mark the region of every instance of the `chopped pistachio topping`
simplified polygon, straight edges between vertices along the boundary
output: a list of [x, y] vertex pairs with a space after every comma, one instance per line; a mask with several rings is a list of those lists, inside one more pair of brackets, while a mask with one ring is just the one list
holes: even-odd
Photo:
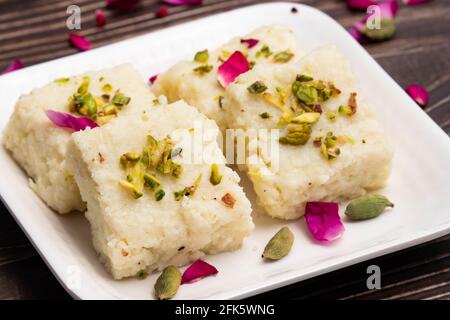
[[327, 83], [321, 80], [314, 81], [312, 77], [305, 75], [297, 75], [296, 79], [292, 85], [292, 92], [303, 106], [309, 108], [304, 108], [307, 110], [312, 108], [310, 107], [326, 101], [330, 98], [336, 96], [341, 92], [330, 82]]
[[307, 112], [293, 118], [292, 121], [294, 123], [305, 123], [312, 124], [316, 123], [319, 119], [320, 117], [320, 113], [312, 112]]
[[131, 99], [130, 97], [127, 97], [122, 93], [118, 90], [117, 90], [114, 95], [111, 101], [114, 105], [120, 109], [125, 106], [128, 105]]
[[308, 82], [313, 80], [314, 78], [310, 76], [302, 74], [300, 74], [296, 76], [296, 81], [301, 82]]
[[336, 112], [330, 111], [326, 111], [325, 114], [326, 118], [331, 122], [337, 121], [336, 120]]
[[257, 81], [255, 82], [246, 89], [252, 94], [258, 94], [262, 93], [267, 90], [267, 86], [261, 81]]
[[98, 80], [100, 82], [104, 80], [105, 79], [102, 75]]
[[341, 105], [340, 107], [339, 105], [338, 112], [341, 114], [348, 116], [352, 115], [352, 110], [347, 106]]
[[270, 104], [276, 107], [282, 111], [285, 111], [285, 102], [283, 96], [279, 94], [275, 94], [267, 92], [264, 92], [263, 94], [263, 98]]
[[252, 69], [253, 69], [256, 64], [256, 61], [249, 61], [249, 68]]
[[77, 91], [78, 94], [83, 95], [87, 93], [89, 89], [90, 79], [90, 78], [86, 76], [82, 78], [82, 82], [78, 88]]
[[332, 132], [328, 132], [323, 140], [321, 144], [320, 149], [321, 154], [325, 157], [326, 160], [331, 160], [336, 158], [340, 154], [340, 150], [337, 146], [337, 138]]
[[59, 78], [55, 80], [54, 81], [54, 82], [62, 84], [68, 83], [70, 80], [70, 78], [66, 78], [62, 77], [64, 78]]
[[201, 63], [205, 63], [208, 62], [209, 58], [209, 54], [208, 50], [204, 50], [196, 53], [194, 57], [194, 61]]
[[199, 175], [199, 176], [196, 180], [192, 186], [186, 187], [184, 189], [177, 191], [174, 192], [174, 197], [176, 201], [180, 201], [184, 196], [193, 196], [195, 192], [199, 186], [202, 178], [202, 175]]
[[303, 132], [291, 132], [284, 136], [279, 138], [279, 142], [282, 144], [293, 145], [304, 145], [309, 140], [310, 136], [311, 135]]
[[155, 189], [161, 185], [161, 183], [154, 175], [147, 173], [145, 173], [144, 176], [145, 186], [151, 188], [149, 189], [153, 190]]
[[134, 198], [137, 199], [143, 196], [143, 193], [137, 189], [137, 188], [133, 183], [123, 180], [119, 180], [119, 185], [131, 192]]
[[291, 52], [287, 50], [275, 54], [273, 58], [275, 62], [281, 63], [285, 63], [290, 61], [293, 57], [295, 55]]
[[165, 194], [165, 191], [161, 189], [156, 192], [155, 193], [155, 199], [156, 201], [160, 201], [164, 198]]
[[272, 53], [267, 45], [265, 45], [256, 53], [255, 57], [258, 58], [262, 56], [266, 58], [270, 57], [272, 54]]
[[203, 75], [210, 72], [213, 68], [213, 66], [211, 65], [204, 65], [197, 67], [193, 69], [194, 72], [200, 75]]
[[221, 199], [222, 202], [228, 207], [233, 208], [236, 202], [236, 200], [230, 193], [226, 193]]
[[271, 115], [269, 113], [265, 112], [263, 114], [262, 112], [259, 116], [263, 119], [267, 119], [271, 118]]
[[136, 277], [140, 280], [143, 280], [147, 278], [149, 274], [148, 273], [146, 270], [141, 270], [136, 273]]
[[216, 185], [220, 184], [221, 180], [222, 180], [222, 176], [219, 172], [219, 168], [217, 164], [213, 163], [215, 164], [212, 164], [211, 169], [210, 180], [211, 184]]
[[284, 112], [280, 115], [280, 119], [277, 125], [282, 126], [284, 126], [290, 123], [293, 117], [293, 114], [290, 112]]
[[106, 84], [102, 86], [102, 91], [107, 92], [113, 91], [112, 90], [112, 86], [110, 84]]

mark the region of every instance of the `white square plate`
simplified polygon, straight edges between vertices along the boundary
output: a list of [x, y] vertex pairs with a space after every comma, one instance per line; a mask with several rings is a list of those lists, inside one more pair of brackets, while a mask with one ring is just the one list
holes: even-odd
[[[352, 63], [366, 97], [391, 136], [396, 148], [392, 174], [387, 188], [379, 192], [388, 196], [396, 205], [395, 209], [374, 220], [356, 223], [345, 222], [346, 232], [343, 238], [330, 245], [325, 246], [314, 243], [306, 230], [303, 219], [288, 224], [295, 233], [296, 240], [289, 256], [275, 263], [263, 263], [260, 255], [267, 241], [283, 224], [255, 213], [256, 230], [239, 251], [207, 257], [207, 261], [219, 268], [219, 275], [180, 288], [176, 299], [229, 299], [246, 297], [305, 279], [433, 239], [450, 232], [450, 139], [405, 93], [356, 41], [335, 21], [320, 11], [304, 5], [294, 5], [299, 9], [297, 14], [291, 14], [292, 3], [273, 3], [253, 6], [213, 16], [152, 33], [94, 50], [34, 66], [0, 77], [0, 99], [1, 103], [0, 126], [2, 132], [19, 96], [58, 77], [130, 62], [146, 77], [164, 70], [179, 59], [191, 58], [193, 53], [201, 49], [216, 47], [233, 36], [242, 35], [259, 26], [274, 23], [286, 24], [294, 30], [301, 48], [305, 52], [322, 45], [332, 43], [341, 49]], [[73, 297], [84, 299], [151, 299], [156, 274], [143, 281], [132, 279], [114, 281], [101, 266], [91, 244], [89, 226], [82, 214], [56, 215], [28, 188], [26, 175], [4, 149], [0, 147], [0, 193], [3, 201], [58, 279]], [[247, 181], [246, 190], [250, 198], [254, 200], [253, 192]]]

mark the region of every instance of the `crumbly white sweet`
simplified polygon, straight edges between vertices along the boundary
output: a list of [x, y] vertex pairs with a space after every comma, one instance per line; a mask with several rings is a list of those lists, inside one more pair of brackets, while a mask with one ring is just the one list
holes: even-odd
[[[239, 184], [239, 176], [224, 164], [224, 158], [216, 142], [218, 131], [216, 124], [182, 101], [173, 104], [157, 106], [145, 115], [138, 114], [120, 117], [99, 128], [74, 133], [67, 152], [67, 157], [88, 208], [86, 215], [91, 225], [94, 245], [104, 263], [115, 279], [131, 276], [142, 270], [152, 271], [170, 265], [184, 265], [206, 254], [211, 254], [238, 249], [254, 227], [251, 217], [251, 205]], [[172, 159], [183, 166], [183, 173], [177, 178], [156, 172], [155, 175], [160, 181], [166, 196], [159, 201], [155, 200], [155, 192], [145, 187], [141, 198], [135, 199], [129, 191], [119, 185], [118, 181], [125, 178], [124, 170], [119, 166], [119, 160], [122, 154], [129, 152], [139, 153], [146, 144], [149, 134], [159, 141], [169, 135], [176, 143], [174, 149], [181, 148], [181, 153]], [[174, 193], [194, 184], [201, 175], [200, 183], [194, 194], [176, 201]], [[219, 163], [219, 171], [222, 176], [221, 182], [214, 186], [210, 181], [211, 163]], [[204, 137], [199, 144], [190, 145], [189, 141], [195, 137], [196, 131], [201, 129]], [[228, 192], [236, 201], [232, 209], [221, 200]], [[200, 162], [195, 162], [196, 157], [200, 156]]]
[[[358, 92], [355, 79], [349, 63], [335, 47], [327, 46], [310, 53], [295, 64], [278, 66], [256, 66], [254, 70], [240, 76], [227, 90], [224, 102], [224, 109], [230, 128], [253, 129], [280, 129], [280, 136], [286, 134], [286, 130], [278, 125], [282, 111], [270, 103], [259, 94], [250, 94], [247, 88], [256, 81], [262, 81], [268, 88], [266, 92], [276, 94], [277, 88], [282, 88], [285, 92], [289, 92], [297, 74], [305, 74], [326, 81], [331, 81], [342, 91], [340, 95], [330, 99], [322, 104], [323, 113], [318, 123], [314, 124], [311, 137], [306, 144], [298, 146], [278, 144], [278, 138], [274, 143], [279, 146], [279, 165], [275, 169], [268, 159], [264, 159], [264, 153], [259, 154], [264, 163], [249, 165], [245, 168], [252, 182], [260, 203], [272, 217], [287, 219], [293, 219], [303, 216], [306, 201], [331, 201], [359, 196], [369, 191], [384, 186], [389, 175], [393, 150], [375, 116], [366, 105], [362, 96], [358, 93], [357, 98], [358, 107], [356, 114], [351, 116], [337, 115], [334, 122], [329, 120], [324, 114], [329, 111], [335, 112], [340, 105], [346, 105], [351, 92]], [[353, 141], [340, 145], [340, 154], [335, 160], [327, 160], [313, 143], [314, 138], [320, 136], [325, 137], [328, 131], [339, 137], [349, 136]], [[258, 156], [255, 152], [251, 151], [249, 156]], [[268, 117], [261, 117], [261, 113], [267, 113]]]
[[50, 109], [69, 113], [68, 100], [76, 91], [85, 76], [90, 78], [89, 90], [95, 96], [99, 96], [104, 93], [102, 87], [106, 84], [110, 84], [112, 88], [111, 95], [118, 89], [131, 99], [130, 103], [120, 111], [120, 114], [132, 113], [152, 105], [153, 96], [139, 74], [129, 65], [122, 65], [113, 68], [86, 73], [50, 83], [27, 94], [20, 97], [3, 135], [3, 142], [6, 148], [10, 150], [14, 158], [25, 170], [31, 179], [30, 186], [44, 202], [59, 213], [65, 213], [76, 210], [81, 211], [85, 209], [85, 205], [82, 201], [71, 170], [67, 168], [65, 158], [66, 147], [72, 133], [69, 129], [57, 127], [47, 118], [45, 111]]
[[[292, 58], [294, 61], [298, 56], [295, 37], [292, 31], [287, 27], [279, 25], [272, 25], [258, 28], [246, 36], [235, 38], [215, 51], [209, 52], [209, 59], [207, 63], [200, 63], [193, 60], [179, 62], [172, 67], [167, 71], [159, 75], [157, 80], [152, 87], [152, 91], [157, 95], [166, 95], [169, 101], [172, 102], [183, 99], [211, 119], [215, 120], [222, 131], [226, 128], [225, 116], [220, 104], [220, 99], [224, 94], [224, 89], [218, 82], [217, 69], [229, 55], [238, 50], [246, 54], [249, 61], [257, 63], [255, 65], [273, 63], [274, 54], [284, 51], [288, 51], [297, 55]], [[195, 73], [194, 69], [205, 64], [213, 66], [213, 70], [202, 75]], [[245, 43], [241, 43], [241, 39], [255, 39], [260, 42], [250, 50]], [[263, 53], [256, 57], [257, 53], [266, 45], [272, 53], [269, 57], [265, 57]]]

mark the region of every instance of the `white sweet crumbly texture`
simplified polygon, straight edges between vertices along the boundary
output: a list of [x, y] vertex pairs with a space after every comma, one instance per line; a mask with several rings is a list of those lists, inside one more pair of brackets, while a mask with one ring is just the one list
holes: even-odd
[[[131, 276], [142, 270], [152, 271], [163, 268], [168, 265], [184, 265], [206, 254], [213, 254], [240, 248], [244, 239], [254, 228], [251, 217], [251, 205], [239, 184], [240, 178], [236, 173], [223, 164], [225, 160], [217, 144], [218, 129], [216, 124], [182, 101], [173, 104], [157, 106], [145, 115], [138, 114], [120, 117], [99, 128], [74, 133], [67, 152], [67, 158], [74, 171], [75, 177], [88, 208], [86, 216], [91, 225], [94, 246], [100, 255], [102, 261], [115, 279]], [[182, 148], [182, 153], [172, 159], [183, 166], [183, 173], [177, 178], [155, 172], [156, 177], [161, 181], [161, 187], [165, 192], [164, 198], [158, 202], [155, 198], [155, 193], [145, 186], [143, 196], [137, 199], [133, 198], [130, 192], [117, 182], [126, 178], [125, 170], [119, 165], [120, 156], [128, 152], [140, 153], [145, 145], [149, 134], [159, 141], [169, 135], [176, 144], [173, 149]], [[204, 161], [194, 164], [187, 161], [188, 154], [199, 156], [199, 152], [204, 152], [203, 158], [219, 165], [219, 172], [223, 176], [220, 184], [214, 185], [210, 182], [211, 164]], [[194, 184], [201, 174], [200, 184], [194, 194], [176, 201], [174, 193]], [[194, 144], [194, 148], [190, 148], [189, 141], [194, 137], [196, 128], [192, 129], [194, 122], [200, 123], [206, 133], [200, 145]], [[221, 199], [228, 192], [236, 201], [232, 208], [226, 205]], [[187, 133], [188, 138], [176, 140], [177, 132]]]
[[103, 95], [102, 87], [109, 83], [112, 87], [111, 96], [118, 89], [131, 99], [129, 104], [123, 108], [120, 114], [132, 113], [151, 106], [154, 97], [141, 77], [130, 65], [121, 65], [108, 69], [86, 73], [71, 77], [64, 81], [55, 81], [20, 97], [3, 135], [3, 142], [6, 148], [11, 151], [13, 157], [25, 170], [30, 178], [30, 186], [45, 203], [59, 213], [65, 213], [76, 210], [83, 211], [85, 206], [81, 199], [78, 188], [73, 177], [71, 170], [67, 167], [65, 157], [67, 144], [73, 131], [55, 125], [47, 118], [45, 111], [49, 109], [64, 112], [69, 112], [69, 99], [77, 90], [84, 76], [88, 76], [90, 80], [89, 91], [95, 96]]
[[[334, 123], [325, 116], [326, 111], [336, 111], [340, 105], [346, 105], [351, 92], [358, 92], [350, 64], [334, 46], [326, 46], [310, 53], [295, 64], [278, 66], [262, 66], [240, 76], [227, 90], [224, 102], [224, 108], [230, 128], [253, 129], [267, 128], [272, 129], [280, 129], [280, 136], [286, 135], [286, 130], [277, 125], [282, 111], [264, 99], [261, 94], [252, 94], [246, 89], [256, 81], [261, 81], [268, 87], [267, 92], [275, 94], [277, 87], [289, 93], [297, 74], [306, 74], [318, 80], [331, 81], [342, 91], [339, 96], [331, 98], [322, 104], [323, 113], [317, 123], [313, 125], [311, 137], [305, 145], [296, 146], [279, 144], [279, 167], [274, 169], [266, 158], [266, 164], [246, 165], [246, 170], [252, 182], [259, 201], [270, 216], [285, 219], [294, 219], [303, 216], [306, 201], [331, 201], [356, 197], [364, 194], [368, 191], [383, 187], [389, 176], [393, 150], [375, 116], [366, 106], [363, 97], [357, 95], [358, 105], [356, 115], [348, 116], [338, 114]], [[341, 153], [335, 160], [327, 160], [320, 152], [320, 148], [313, 145], [314, 138], [320, 136], [324, 137], [328, 131], [339, 137], [348, 136], [355, 142], [339, 145]], [[260, 116], [264, 111], [271, 117], [264, 119]], [[250, 156], [256, 155], [251, 152]]]
[[[177, 63], [167, 71], [159, 75], [157, 80], [152, 87], [152, 91], [157, 95], [166, 95], [170, 103], [182, 99], [189, 104], [195, 107], [209, 118], [215, 120], [217, 124], [222, 131], [226, 129], [225, 115], [219, 104], [219, 97], [223, 96], [225, 91], [223, 87], [218, 83], [217, 68], [223, 63], [223, 59], [236, 51], [240, 51], [247, 55], [247, 59], [258, 64], [273, 64], [273, 54], [288, 50], [296, 55], [291, 60], [297, 60], [296, 40], [292, 30], [287, 27], [279, 25], [272, 25], [258, 28], [246, 36], [234, 38], [226, 44], [214, 51], [209, 52], [209, 59], [207, 63], [201, 63], [194, 61], [194, 57], [189, 61], [182, 61]], [[205, 64], [213, 66], [213, 70], [202, 75], [195, 73], [194, 69]], [[260, 42], [254, 47], [249, 50], [245, 43], [241, 43], [241, 39], [256, 39]], [[256, 55], [266, 44], [273, 53], [270, 57], [265, 57], [261, 54], [257, 59]]]

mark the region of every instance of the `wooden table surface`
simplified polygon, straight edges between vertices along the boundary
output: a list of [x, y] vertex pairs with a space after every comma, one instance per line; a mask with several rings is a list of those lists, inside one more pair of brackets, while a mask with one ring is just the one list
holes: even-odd
[[[143, 0], [141, 5], [127, 14], [117, 14], [105, 9], [109, 24], [102, 28], [95, 27], [94, 10], [104, 8], [104, 0], [0, 0], [0, 71], [14, 59], [21, 59], [27, 66], [76, 53], [66, 40], [68, 31], [65, 27], [67, 5], [76, 4], [82, 8], [82, 33], [97, 47], [181, 22], [247, 5], [264, 2], [251, 0], [207, 0], [200, 6], [170, 8], [170, 15], [164, 18], [156, 18], [154, 12], [160, 7], [157, 0]], [[450, 234], [434, 241], [324, 275], [251, 298], [295, 299], [313, 298], [326, 299], [450, 299]], [[403, 88], [412, 83], [420, 83], [430, 91], [431, 100], [427, 112], [448, 134], [450, 130], [450, 0], [436, 0], [425, 5], [410, 7], [402, 5], [397, 17], [398, 31], [394, 40], [365, 47], [371, 54]], [[4, 206], [0, 204], [0, 299], [70, 299]], [[342, 0], [306, 0], [301, 2], [319, 8], [347, 27], [360, 18], [363, 14], [349, 11]], [[373, 264], [380, 266], [382, 273], [382, 290], [368, 290], [366, 286], [366, 268]]]

